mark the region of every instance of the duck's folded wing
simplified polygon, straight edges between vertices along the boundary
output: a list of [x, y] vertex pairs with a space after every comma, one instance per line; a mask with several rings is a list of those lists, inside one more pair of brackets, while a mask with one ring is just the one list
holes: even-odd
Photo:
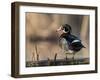
[[82, 43], [80, 42], [82, 41], [74, 41], [74, 43], [73, 41], [71, 45], [72, 49], [72, 50], [77, 51], [78, 51], [84, 47]]

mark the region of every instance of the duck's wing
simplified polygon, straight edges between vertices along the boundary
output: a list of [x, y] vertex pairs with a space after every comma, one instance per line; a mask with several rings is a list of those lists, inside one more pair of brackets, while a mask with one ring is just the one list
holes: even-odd
[[71, 47], [72, 45], [72, 49], [75, 51], [78, 51], [82, 49], [83, 48], [85, 48], [83, 44], [82, 45], [81, 41], [75, 41], [77, 42], [72, 42]]

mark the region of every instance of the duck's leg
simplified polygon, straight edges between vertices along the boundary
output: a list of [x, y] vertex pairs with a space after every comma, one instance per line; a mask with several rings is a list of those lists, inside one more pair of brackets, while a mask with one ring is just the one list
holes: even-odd
[[75, 64], [75, 54], [74, 52], [72, 58], [73, 64]]
[[65, 60], [64, 58], [65, 62], [66, 65], [69, 63], [67, 62], [68, 60], [67, 54], [65, 54]]
[[65, 52], [64, 51], [65, 55], [65, 60], [67, 65], [68, 63], [67, 64], [68, 59], [68, 55], [67, 54], [69, 53]]
[[65, 58], [67, 62], [68, 56], [67, 58], [67, 53]]

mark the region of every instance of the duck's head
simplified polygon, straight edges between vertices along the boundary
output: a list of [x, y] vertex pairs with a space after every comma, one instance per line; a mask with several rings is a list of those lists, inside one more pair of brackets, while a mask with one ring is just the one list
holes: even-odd
[[72, 30], [70, 25], [66, 24], [62, 25], [57, 29], [57, 32], [61, 31], [63, 33], [70, 34]]

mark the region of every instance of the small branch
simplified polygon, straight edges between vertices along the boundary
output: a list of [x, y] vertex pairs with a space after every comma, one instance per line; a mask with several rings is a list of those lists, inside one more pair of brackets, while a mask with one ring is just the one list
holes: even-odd
[[36, 65], [35, 60], [35, 53], [33, 51], [32, 56], [32, 63], [33, 61], [35, 66]]
[[35, 55], [33, 51], [32, 56], [32, 61], [35, 61]]
[[48, 64], [50, 67], [51, 63], [51, 62], [49, 58], [48, 59]]
[[37, 62], [36, 60], [36, 66], [38, 66], [39, 59], [39, 55], [37, 49], [37, 44], [35, 44], [35, 48], [36, 58]]
[[56, 65], [56, 64], [57, 52], [54, 57], [54, 65]]
[[37, 49], [37, 44], [35, 44], [35, 48], [36, 54], [38, 54]]
[[37, 54], [37, 61], [39, 61], [39, 54]]

